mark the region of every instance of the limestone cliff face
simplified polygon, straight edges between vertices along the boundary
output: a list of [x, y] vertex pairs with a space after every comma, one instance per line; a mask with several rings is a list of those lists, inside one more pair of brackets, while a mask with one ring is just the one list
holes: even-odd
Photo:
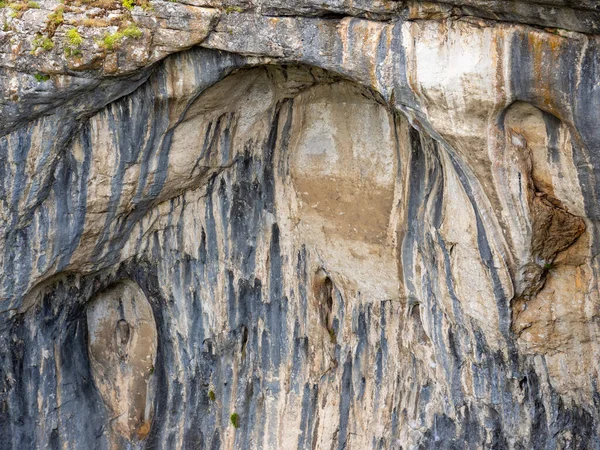
[[37, 6], [0, 8], [0, 91], [0, 436], [1, 449], [600, 449], [600, 259], [600, 36], [600, 8], [595, 1], [460, 1], [446, 2], [259, 0], [234, 3], [206, 0], [140, 3], [130, 11], [119, 4], [66, 4], [45, 0]]

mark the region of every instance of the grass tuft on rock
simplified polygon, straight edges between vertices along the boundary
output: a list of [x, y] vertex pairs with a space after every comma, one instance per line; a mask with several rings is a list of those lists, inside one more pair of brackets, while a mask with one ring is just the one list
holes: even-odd
[[243, 8], [242, 8], [238, 6], [227, 6], [225, 9], [225, 13], [227, 14], [236, 13], [240, 13], [244, 12]]
[[136, 25], [132, 24], [123, 30], [110, 34], [106, 34], [99, 45], [107, 50], [114, 50], [119, 47], [120, 43], [124, 38], [128, 38], [139, 39], [143, 34], [142, 32]]
[[45, 82], [49, 80], [50, 78], [50, 76], [46, 74], [38, 73], [34, 74], [34, 76], [38, 82]]
[[82, 45], [84, 41], [83, 37], [81, 35], [76, 28], [71, 28], [71, 29], [67, 31], [66, 35], [69, 45], [74, 47], [78, 47]]
[[100, 44], [104, 48], [108, 50], [113, 50], [117, 48], [123, 38], [122, 32], [117, 31], [117, 32], [105, 35]]
[[32, 44], [33, 47], [32, 52], [33, 53], [39, 48], [40, 48], [46, 51], [51, 51], [54, 47], [54, 42], [48, 37], [42, 35], [38, 35], [33, 39]]
[[333, 328], [329, 328], [328, 330], [330, 341], [333, 344], [337, 344], [337, 338], [335, 330]]
[[124, 37], [127, 37], [137, 39], [141, 38], [143, 34], [141, 30], [134, 24], [132, 24], [125, 28], [122, 33]]
[[51, 39], [58, 27], [64, 23], [64, 6], [59, 6], [56, 10], [48, 16], [48, 20], [46, 28], [48, 35]]
[[232, 426], [237, 429], [239, 428], [239, 415], [235, 412], [231, 414], [230, 419]]
[[110, 25], [109, 21], [103, 18], [85, 18], [82, 22], [81, 24], [85, 27], [90, 28], [102, 28], [106, 27]]

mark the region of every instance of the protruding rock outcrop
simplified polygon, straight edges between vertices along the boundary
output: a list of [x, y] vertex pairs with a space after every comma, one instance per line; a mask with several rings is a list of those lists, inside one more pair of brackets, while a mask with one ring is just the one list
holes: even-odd
[[115, 449], [125, 446], [117, 437], [123, 437], [127, 441], [143, 440], [149, 433], [154, 411], [155, 386], [153, 382], [156, 361], [157, 345], [157, 332], [152, 310], [144, 294], [136, 284], [130, 281], [120, 281], [99, 293], [91, 301], [87, 308], [88, 344], [92, 377], [111, 416], [108, 424], [114, 435], [112, 445]]

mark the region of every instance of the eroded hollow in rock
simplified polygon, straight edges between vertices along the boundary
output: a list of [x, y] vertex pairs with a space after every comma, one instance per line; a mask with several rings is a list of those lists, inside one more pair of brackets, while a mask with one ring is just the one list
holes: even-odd
[[313, 293], [316, 300], [316, 306], [319, 312], [320, 319], [322, 324], [327, 330], [332, 340], [334, 340], [333, 317], [333, 309], [334, 303], [333, 299], [334, 293], [334, 285], [330, 277], [323, 269], [319, 269], [314, 276], [313, 287]]
[[153, 384], [157, 347], [157, 335], [156, 326], [151, 306], [139, 286], [130, 280], [125, 280], [116, 283], [96, 295], [91, 301], [87, 309], [88, 343], [91, 370], [95, 384], [106, 406], [110, 411], [113, 432], [129, 440], [144, 439], [149, 432], [152, 419], [154, 390]]
[[547, 270], [551, 267], [557, 255], [571, 246], [584, 233], [586, 226], [582, 217], [584, 213], [575, 195], [571, 180], [576, 178], [572, 162], [563, 155], [572, 151], [570, 131], [559, 119], [524, 102], [516, 102], [507, 109], [504, 118], [506, 156], [510, 161], [507, 172], [513, 182], [509, 192], [520, 204], [528, 206], [528, 214], [523, 214], [525, 221], [511, 228], [520, 231], [516, 240], [522, 239], [531, 243], [522, 245], [525, 255], [516, 255], [519, 259], [523, 258], [517, 284], [517, 292], [525, 298], [533, 298], [543, 286]]

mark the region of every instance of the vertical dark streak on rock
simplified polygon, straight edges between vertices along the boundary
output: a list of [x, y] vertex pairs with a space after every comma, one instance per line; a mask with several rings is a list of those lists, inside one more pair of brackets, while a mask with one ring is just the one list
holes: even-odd
[[[12, 150], [15, 169], [10, 190], [12, 194], [9, 207], [12, 212], [12, 218], [7, 227], [8, 232], [5, 239], [4, 269], [3, 274], [13, 274], [13, 276], [4, 276], [4, 292], [22, 291], [29, 276], [31, 268], [30, 256], [26, 254], [21, 255], [17, 250], [29, 248], [27, 232], [18, 226], [18, 217], [16, 213], [21, 199], [20, 195], [26, 190], [25, 181], [25, 172], [26, 160], [31, 144], [31, 135], [28, 129], [24, 127], [16, 131], [16, 143], [0, 149], [8, 158], [8, 153]], [[8, 143], [4, 137], [3, 141]]]
[[337, 449], [340, 450], [345, 449], [347, 444], [350, 410], [353, 404], [354, 392], [352, 380], [353, 372], [353, 367], [351, 354], [348, 354], [343, 367], [343, 372], [341, 380], [339, 411], [340, 417]]
[[576, 138], [572, 140], [573, 150], [573, 158], [579, 175], [579, 179], [586, 210], [586, 216], [592, 220], [593, 230], [592, 254], [596, 255], [600, 253], [600, 226], [596, 223], [600, 218], [600, 156], [598, 150], [600, 146], [600, 131], [598, 127], [598, 112], [600, 108], [600, 89], [596, 81], [600, 78], [600, 64], [598, 60], [598, 53], [600, 49], [600, 45], [597, 40], [591, 40], [588, 44], [586, 51], [583, 55], [579, 77], [578, 89], [573, 89], [571, 99], [574, 111], [574, 124], [577, 129], [572, 131]]
[[270, 300], [267, 306], [267, 314], [266, 319], [271, 339], [270, 357], [274, 374], [278, 376], [282, 355], [282, 351], [284, 344], [284, 339], [282, 325], [285, 298], [283, 297], [282, 286], [283, 282], [282, 263], [279, 241], [279, 229], [277, 224], [273, 224], [271, 234], [271, 240], [269, 256], [269, 271], [270, 277], [269, 284]]
[[397, 71], [393, 79], [394, 86], [389, 98], [385, 97], [399, 110], [400, 105], [409, 107], [415, 109], [418, 104], [415, 94], [412, 90], [408, 81], [408, 76], [407, 57], [403, 41], [404, 37], [402, 31], [404, 21], [398, 21], [391, 27], [392, 39], [390, 46], [392, 65]]
[[546, 127], [546, 131], [548, 143], [548, 162], [555, 164], [559, 163], [560, 159], [560, 141], [559, 143], [560, 135], [560, 131], [561, 121], [553, 115], [544, 112], [543, 117]]

